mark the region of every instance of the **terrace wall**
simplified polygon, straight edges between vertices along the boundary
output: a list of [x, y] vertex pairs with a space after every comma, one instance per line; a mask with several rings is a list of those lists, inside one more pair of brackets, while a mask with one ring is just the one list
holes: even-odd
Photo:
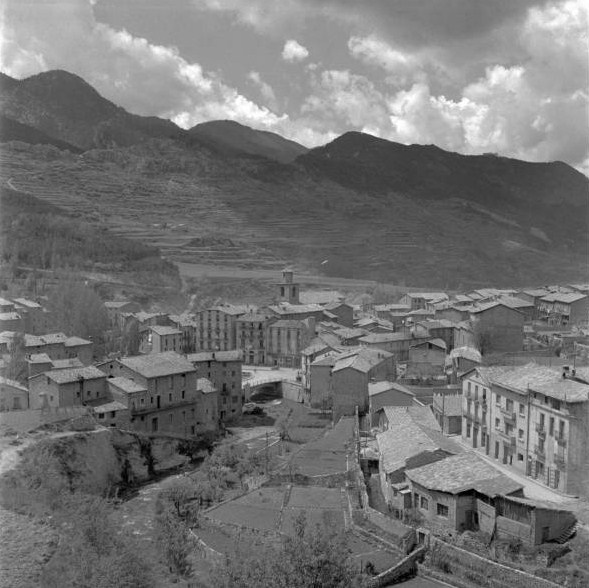
[[[435, 577], [440, 577], [452, 583], [455, 579], [459, 580], [458, 585], [474, 585], [483, 588], [512, 588], [516, 586], [520, 588], [557, 588], [559, 585], [529, 573], [506, 566], [447, 543], [432, 536], [430, 539], [431, 559], [429, 563], [434, 565]], [[439, 567], [443, 568], [443, 576], [438, 572]]]

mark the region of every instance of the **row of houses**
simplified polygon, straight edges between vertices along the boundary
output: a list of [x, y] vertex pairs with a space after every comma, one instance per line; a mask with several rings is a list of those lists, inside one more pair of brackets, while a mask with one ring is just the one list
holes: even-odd
[[536, 545], [550, 541], [565, 541], [575, 531], [576, 519], [573, 514], [564, 509], [530, 500], [524, 496], [523, 485], [507, 476], [472, 452], [467, 451], [452, 439], [444, 436], [429, 407], [412, 407], [386, 406], [377, 411], [378, 431], [371, 448], [359, 446], [360, 459], [365, 471], [377, 472], [382, 493], [392, 515], [425, 526], [434, 532], [484, 531], [489, 537], [520, 541], [529, 545]]
[[27, 332], [34, 334], [46, 333], [50, 329], [51, 323], [51, 314], [41, 303], [25, 298], [15, 298], [11, 300], [0, 298], [0, 332], [5, 331]]

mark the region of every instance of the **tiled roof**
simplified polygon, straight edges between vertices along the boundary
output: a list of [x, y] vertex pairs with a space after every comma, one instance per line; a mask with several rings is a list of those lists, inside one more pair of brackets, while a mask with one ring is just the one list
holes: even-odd
[[127, 410], [129, 408], [118, 401], [112, 401], [107, 403], [98, 405], [93, 407], [93, 411], [96, 413], [103, 413], [123, 410]]
[[109, 386], [111, 385], [122, 391], [126, 393], [133, 393], [142, 392], [146, 391], [146, 387], [143, 386], [126, 377], [114, 377], [106, 379]]
[[0, 376], [0, 385], [6, 385], [24, 392], [28, 392], [28, 391], [27, 387], [26, 387], [20, 383], [18, 381], [7, 378]]
[[305, 326], [304, 322], [300, 320], [290, 319], [281, 319], [274, 322], [269, 325], [269, 329], [282, 328], [288, 328], [297, 329], [301, 328]]
[[517, 309], [520, 308], [527, 308], [535, 306], [533, 303], [516, 297], [508, 296], [502, 296], [497, 301], [511, 308]]
[[426, 340], [428, 341], [422, 341], [418, 342], [413, 345], [411, 345], [411, 348], [416, 348], [421, 346], [430, 344], [440, 349], [445, 351], [447, 347], [445, 341], [439, 338], [435, 338], [437, 339]]
[[17, 304], [24, 307], [41, 309], [42, 307], [41, 305], [34, 301], [24, 298], [17, 298], [13, 300]]
[[553, 293], [546, 296], [541, 299], [542, 301], [551, 302], [559, 302], [563, 303], [568, 304], [587, 298], [587, 295], [585, 294], [574, 292], [576, 293], [568, 293], [556, 292], [558, 293]]
[[407, 477], [414, 482], [428, 489], [455, 494], [473, 489], [492, 497], [498, 495], [508, 495], [523, 488], [523, 485], [504, 475], [498, 470], [484, 460], [470, 452], [466, 452], [461, 454], [449, 457], [441, 461], [426, 465], [406, 472]]
[[177, 327], [165, 326], [155, 325], [150, 327], [153, 332], [160, 336], [175, 335], [181, 335], [182, 333]]
[[228, 304], [224, 305], [218, 305], [209, 310], [213, 310], [225, 313], [234, 316], [236, 316], [248, 313], [252, 310], [251, 306], [245, 305], [237, 305]]
[[380, 305], [376, 305], [373, 307], [374, 311], [378, 312], [401, 311], [410, 311], [410, 306], [402, 304], [382, 304]]
[[374, 344], [391, 342], [398, 341], [409, 340], [414, 338], [410, 334], [395, 332], [385, 333], [371, 333], [367, 334], [360, 339], [360, 342], [368, 344]]
[[83, 345], [90, 345], [93, 343], [92, 342], [79, 337], [73, 336], [72, 337], [68, 337], [64, 342], [65, 347], [69, 347]]
[[472, 361], [480, 363], [482, 362], [482, 356], [478, 350], [474, 348], [466, 346], [462, 346], [454, 349], [450, 352], [450, 357], [455, 358], [463, 358]]
[[16, 320], [20, 320], [21, 316], [16, 312], [8, 312], [4, 313], [0, 313], [0, 320], [5, 321]]
[[470, 309], [471, 314], [477, 314], [491, 309], [497, 307], [502, 306], [511, 310], [515, 312], [519, 312], [514, 308], [502, 302], [498, 301], [491, 301], [489, 302], [476, 304], [472, 309]]
[[[381, 381], [377, 382], [370, 382], [368, 385], [368, 392], [369, 396], [371, 396], [391, 390], [395, 388], [394, 383], [387, 381]], [[411, 396], [415, 396], [411, 393], [410, 394]]]
[[269, 318], [265, 315], [260, 313], [249, 313], [240, 316], [237, 320], [239, 322], [264, 322]]
[[80, 359], [76, 357], [72, 358], [57, 360], [52, 360], [53, 369], [60, 369], [80, 367], [84, 367], [84, 364], [79, 360]]
[[334, 331], [334, 334], [341, 339], [348, 339], [360, 337], [366, 335], [366, 330], [359, 328], [347, 328], [343, 327], [345, 328], [340, 328]]
[[205, 352], [201, 352], [189, 354], [185, 358], [192, 363], [197, 363], [207, 361], [227, 362], [242, 361], [242, 351], [236, 349], [236, 350]]
[[52, 361], [50, 357], [45, 353], [40, 353], [38, 354], [31, 354], [27, 361], [31, 363], [42, 363], [40, 364], [47, 363], [52, 363]]
[[525, 395], [528, 390], [541, 393], [549, 397], [568, 402], [586, 402], [589, 398], [589, 385], [575, 381], [569, 378], [563, 378], [561, 370], [531, 363], [524, 366], [520, 366], [496, 375], [491, 379], [494, 383]]
[[304, 314], [314, 312], [323, 312], [323, 307], [319, 305], [315, 304], [300, 304], [296, 305], [287, 303], [281, 303], [277, 305], [273, 305], [268, 307], [271, 311], [278, 315], [291, 314]]
[[[389, 420], [389, 429], [376, 435], [381, 457], [381, 466], [386, 473], [391, 473], [407, 466], [408, 460], [425, 452], [433, 453], [440, 450], [450, 454], [457, 454], [464, 451], [461, 446], [443, 436], [438, 429], [432, 429], [423, 424], [415, 415], [423, 417], [417, 411], [401, 410], [411, 408], [424, 408], [431, 414], [429, 407], [385, 407], [385, 413], [387, 408], [393, 408], [395, 413], [392, 426]], [[433, 420], [437, 427], [437, 422]]]
[[64, 343], [69, 338], [63, 333], [60, 332], [56, 333], [45, 334], [40, 336], [25, 334], [25, 346], [28, 347], [36, 346], [40, 346], [48, 344], [53, 344]]
[[378, 365], [387, 359], [392, 358], [393, 354], [381, 350], [365, 348], [361, 348], [352, 355], [336, 358], [336, 362], [333, 369], [333, 373], [343, 369], [350, 368], [362, 372], [368, 372], [374, 367]]
[[426, 328], [429, 329], [452, 328], [456, 326], [454, 322], [447, 319], [428, 319], [418, 322], [417, 324]]
[[319, 338], [314, 338], [311, 342], [306, 348], [301, 351], [301, 355], [309, 356], [324, 350], [328, 350], [332, 347]]
[[[400, 424], [408, 422], [413, 422], [421, 426], [433, 431], [441, 432], [441, 429], [432, 412], [429, 406], [411, 406], [405, 407], [387, 406], [382, 408], [387, 418], [389, 428], [393, 428]], [[405, 390], [410, 393], [408, 389]]]
[[154, 353], [143, 356], [128, 357], [117, 360], [124, 366], [136, 372], [146, 378], [158, 377], [175, 374], [194, 372], [194, 368], [191, 362], [182, 356], [174, 352], [164, 352], [162, 353]]
[[49, 371], [42, 374], [53, 381], [58, 384], [62, 384], [74, 382], [81, 380], [83, 380], [106, 378], [105, 374], [97, 368], [93, 366], [88, 366], [80, 368], [69, 368]]
[[213, 393], [217, 391], [217, 390], [210, 380], [206, 378], [197, 378], [197, 390], [201, 391], [205, 394]]

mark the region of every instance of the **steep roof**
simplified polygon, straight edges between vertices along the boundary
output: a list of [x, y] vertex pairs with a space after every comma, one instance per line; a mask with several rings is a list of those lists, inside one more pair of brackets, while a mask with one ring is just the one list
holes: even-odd
[[[394, 383], [387, 381], [381, 381], [377, 382], [370, 382], [368, 385], [368, 392], [369, 396], [371, 396], [391, 390], [395, 389]], [[414, 395], [408, 391], [406, 392], [413, 397]]]
[[415, 348], [430, 344], [431, 345], [445, 351], [447, 347], [445, 341], [441, 339], [437, 338], [429, 340], [418, 342], [413, 345], [411, 345], [411, 348]]
[[507, 495], [522, 489], [523, 485], [504, 475], [498, 470], [484, 460], [470, 452], [466, 452], [406, 472], [406, 476], [412, 481], [428, 489], [443, 492], [454, 494], [470, 490], [476, 490], [481, 493], [492, 497], [499, 495]]
[[366, 348], [361, 348], [352, 355], [344, 355], [344, 357], [336, 357], [336, 362], [333, 369], [333, 372], [337, 372], [349, 368], [362, 372], [368, 372], [374, 367], [386, 360], [393, 357], [393, 354], [381, 350]]
[[70, 347], [84, 345], [92, 345], [92, 342], [88, 340], [79, 337], [73, 336], [72, 337], [68, 337], [64, 342], [65, 347]]
[[[406, 407], [386, 406], [381, 409], [386, 415], [389, 429], [404, 423], [412, 422], [433, 431], [441, 432], [441, 429], [432, 412], [429, 406], [410, 406]], [[411, 393], [408, 389], [407, 393]]]
[[0, 385], [5, 385], [19, 390], [23, 392], [28, 392], [28, 391], [27, 387], [18, 382], [18, 381], [7, 378], [0, 376]]
[[113, 377], [107, 379], [107, 384], [116, 387], [117, 389], [126, 393], [133, 393], [142, 392], [146, 391], [146, 387], [141, 385], [130, 379], [125, 377]]
[[491, 301], [489, 302], [476, 304], [470, 311], [471, 314], [478, 314], [492, 309], [501, 306], [519, 314], [522, 314], [518, 310], [502, 302], [498, 301]]
[[52, 361], [50, 357], [45, 353], [41, 353], [37, 354], [31, 354], [29, 358], [27, 360], [29, 363], [38, 364], [52, 363]]
[[122, 358], [118, 360], [122, 365], [146, 378], [158, 377], [175, 374], [195, 372], [195, 368], [186, 358], [172, 351], [172, 352], [155, 353], [143, 356], [138, 356]]
[[72, 383], [81, 380], [86, 380], [106, 378], [106, 374], [105, 374], [97, 368], [93, 366], [88, 366], [80, 368], [70, 368], [48, 371], [33, 377], [45, 376], [58, 384]]
[[160, 336], [175, 335], [181, 335], [182, 333], [178, 328], [170, 326], [165, 326], [155, 325], [150, 327], [150, 330]]
[[199, 352], [186, 355], [187, 360], [192, 363], [196, 363], [208, 361], [225, 362], [242, 361], [242, 354], [241, 350], [227, 350], [229, 351]]

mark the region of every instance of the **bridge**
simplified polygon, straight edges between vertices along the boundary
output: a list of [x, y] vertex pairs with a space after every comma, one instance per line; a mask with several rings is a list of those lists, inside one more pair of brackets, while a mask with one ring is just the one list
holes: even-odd
[[243, 370], [244, 376], [242, 382], [242, 388], [247, 402], [259, 400], [263, 401], [271, 399], [284, 398], [299, 402], [303, 402], [304, 398], [303, 390], [299, 371], [295, 369], [285, 368], [274, 369], [270, 368], [262, 368], [258, 366], [244, 366]]

